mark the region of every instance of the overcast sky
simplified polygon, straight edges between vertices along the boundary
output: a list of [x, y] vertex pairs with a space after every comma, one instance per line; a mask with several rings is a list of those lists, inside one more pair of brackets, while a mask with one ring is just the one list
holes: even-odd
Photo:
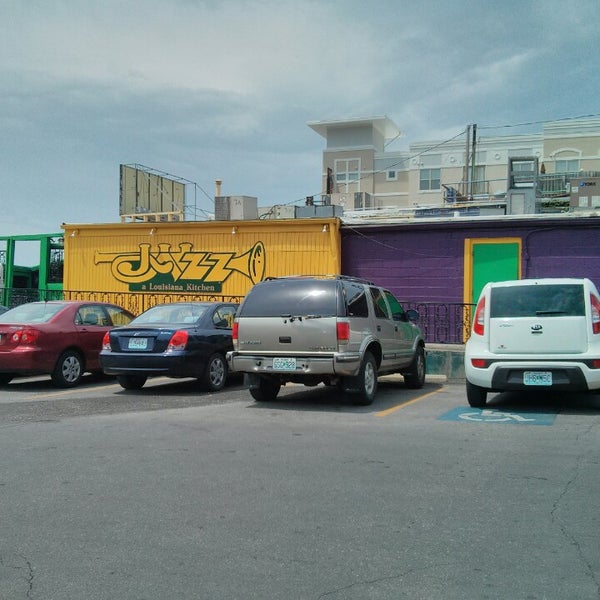
[[[410, 142], [449, 139], [474, 122], [481, 128], [600, 114], [600, 11], [598, 0], [496, 1], [308, 0], [0, 0], [0, 236], [59, 232], [61, 223], [119, 222], [119, 165], [138, 163], [197, 183], [197, 215], [213, 211], [214, 179], [222, 179], [222, 195], [256, 195], [259, 206], [293, 203], [321, 192], [322, 152], [326, 141], [307, 126], [307, 121], [388, 115], [404, 133], [389, 149], [402, 151]], [[522, 132], [514, 128], [485, 131], [487, 136]]]

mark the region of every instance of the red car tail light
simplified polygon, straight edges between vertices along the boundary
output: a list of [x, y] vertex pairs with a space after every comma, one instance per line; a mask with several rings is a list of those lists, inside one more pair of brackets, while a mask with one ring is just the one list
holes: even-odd
[[336, 325], [337, 334], [337, 338], [338, 342], [348, 342], [350, 338], [350, 324], [345, 321], [338, 321]]
[[600, 300], [592, 294], [590, 295], [591, 305], [592, 328], [594, 334], [600, 334]]
[[109, 332], [106, 332], [103, 337], [102, 344], [102, 350], [106, 351], [110, 351], [111, 350]]
[[12, 335], [10, 340], [16, 345], [20, 344], [25, 345], [34, 345], [39, 337], [39, 331], [35, 329], [29, 328], [26, 328], [15, 331]]
[[187, 331], [183, 330], [179, 330], [174, 333], [169, 341], [167, 348], [167, 352], [168, 351], [184, 350], [186, 346], [188, 339], [188, 335]]
[[487, 368], [487, 361], [484, 359], [478, 359], [472, 358], [471, 361], [472, 366], [476, 368]]
[[239, 323], [235, 320], [232, 327], [232, 340], [237, 342], [238, 341], [239, 331]]
[[473, 323], [473, 332], [478, 335], [482, 336], [484, 335], [485, 321], [485, 296], [480, 299], [480, 300], [477, 306]]

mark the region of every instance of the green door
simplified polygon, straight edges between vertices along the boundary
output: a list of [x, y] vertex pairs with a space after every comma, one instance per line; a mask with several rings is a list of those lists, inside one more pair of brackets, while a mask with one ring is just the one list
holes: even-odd
[[482, 243], [474, 242], [472, 246], [472, 293], [471, 302], [475, 304], [484, 285], [489, 282], [493, 282], [520, 279], [520, 239], [513, 242], [488, 242]]

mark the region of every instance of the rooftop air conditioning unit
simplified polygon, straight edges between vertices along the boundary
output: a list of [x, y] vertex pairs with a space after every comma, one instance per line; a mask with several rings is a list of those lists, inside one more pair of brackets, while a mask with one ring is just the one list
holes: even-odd
[[215, 198], [215, 220], [254, 220], [258, 219], [257, 197], [241, 196], [221, 196]]

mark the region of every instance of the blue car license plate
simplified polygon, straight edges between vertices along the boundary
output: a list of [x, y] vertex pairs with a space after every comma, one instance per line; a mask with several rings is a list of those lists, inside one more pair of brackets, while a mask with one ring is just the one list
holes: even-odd
[[540, 372], [536, 371], [532, 372], [531, 371], [527, 371], [523, 373], [523, 381], [524, 385], [539, 386], [552, 386], [552, 372]]

